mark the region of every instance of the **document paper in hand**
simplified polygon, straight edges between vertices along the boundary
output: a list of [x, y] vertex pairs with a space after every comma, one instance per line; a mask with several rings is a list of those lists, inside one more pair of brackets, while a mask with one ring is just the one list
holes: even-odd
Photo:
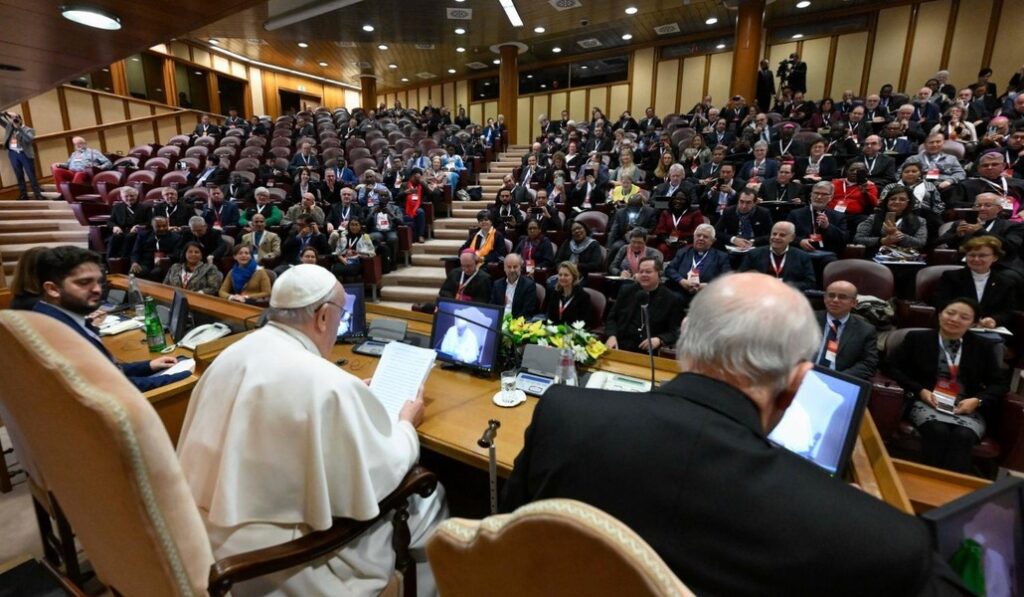
[[405, 402], [415, 400], [419, 390], [427, 378], [436, 358], [436, 351], [417, 347], [397, 342], [390, 342], [384, 349], [369, 387], [377, 398], [382, 402], [392, 419], [396, 420]]

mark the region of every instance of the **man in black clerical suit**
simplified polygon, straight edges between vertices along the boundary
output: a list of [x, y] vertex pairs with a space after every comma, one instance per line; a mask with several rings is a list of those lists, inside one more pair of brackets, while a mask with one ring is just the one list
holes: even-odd
[[893, 158], [882, 152], [882, 141], [879, 135], [868, 135], [864, 141], [861, 154], [852, 161], [865, 163], [868, 173], [868, 180], [872, 182], [880, 189], [889, 184], [897, 181], [895, 162]]
[[679, 334], [679, 326], [683, 313], [683, 304], [681, 298], [662, 284], [660, 280], [661, 272], [660, 264], [653, 258], [645, 257], [640, 260], [637, 271], [634, 275], [635, 283], [624, 284], [619, 290], [615, 304], [609, 313], [605, 325], [608, 338], [605, 343], [609, 348], [633, 351], [648, 351], [646, 332], [641, 324], [642, 294], [646, 292], [649, 306], [647, 310], [650, 320], [651, 347], [655, 352], [662, 346], [672, 346]]
[[471, 251], [464, 251], [459, 257], [460, 267], [449, 272], [439, 291], [440, 298], [448, 298], [466, 302], [489, 303], [492, 296], [492, 284], [491, 279], [487, 273], [478, 267], [475, 254]]
[[773, 225], [771, 215], [768, 209], [756, 205], [756, 198], [755, 191], [750, 187], [744, 187], [739, 193], [739, 197], [736, 205], [726, 208], [715, 225], [716, 231], [717, 246], [722, 249], [728, 246], [732, 246], [747, 249], [768, 244], [770, 232]]
[[682, 374], [647, 395], [553, 385], [538, 404], [503, 495], [501, 511], [509, 512], [528, 502], [551, 498], [576, 499], [602, 509], [640, 535], [697, 595], [762, 596], [852, 596], [969, 595], [946, 564], [931, 551], [929, 535], [923, 523], [858, 489], [831, 477], [801, 457], [772, 445], [766, 437], [782, 417], [810, 366], [822, 337], [810, 306], [799, 292], [760, 274], [739, 274], [718, 279], [694, 298], [677, 349]]
[[1018, 209], [1024, 208], [1024, 181], [1003, 176], [1006, 165], [1005, 155], [1001, 152], [996, 150], [990, 150], [982, 155], [977, 161], [976, 170], [976, 176], [965, 179], [951, 189], [950, 206], [960, 208], [973, 208], [976, 197], [983, 193], [994, 193], [1012, 202], [1016, 200], [1019, 205]]
[[768, 246], [755, 248], [746, 254], [739, 269], [740, 272], [755, 271], [773, 276], [801, 290], [816, 288], [816, 278], [810, 256], [804, 251], [789, 247], [795, 238], [795, 228], [792, 222], [782, 221], [773, 225]]
[[816, 313], [817, 321], [823, 332], [823, 338], [815, 359], [816, 364], [867, 381], [875, 374], [879, 361], [876, 330], [869, 321], [851, 312], [857, 303], [857, 289], [852, 283], [842, 280], [831, 283], [826, 290], [824, 299], [826, 311]]
[[762, 201], [767, 202], [801, 203], [805, 200], [803, 196], [804, 186], [798, 181], [794, 180], [794, 164], [786, 162], [779, 165], [778, 173], [775, 178], [766, 180], [758, 187], [758, 196]]

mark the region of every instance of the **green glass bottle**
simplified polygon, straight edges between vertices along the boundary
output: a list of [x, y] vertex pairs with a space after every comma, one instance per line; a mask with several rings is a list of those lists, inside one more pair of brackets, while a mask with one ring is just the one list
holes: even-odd
[[150, 352], [161, 352], [166, 346], [164, 329], [157, 312], [156, 305], [153, 297], [145, 297], [145, 311], [144, 326], [146, 335], [146, 339]]

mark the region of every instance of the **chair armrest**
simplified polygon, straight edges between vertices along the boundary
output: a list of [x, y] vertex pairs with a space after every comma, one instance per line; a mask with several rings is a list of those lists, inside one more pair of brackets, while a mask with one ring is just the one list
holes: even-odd
[[937, 248], [931, 251], [926, 258], [927, 265], [956, 265], [959, 255], [958, 250]]
[[859, 244], [849, 244], [845, 246], [840, 259], [864, 259], [866, 254], [866, 246]]
[[411, 228], [404, 226], [396, 226], [396, 230], [399, 242], [399, 250], [403, 252], [411, 251], [412, 241], [412, 232]]
[[[376, 518], [364, 521], [336, 517], [330, 529], [313, 532], [302, 537], [282, 544], [231, 556], [215, 562], [211, 567], [208, 586], [209, 595], [217, 597], [226, 594], [234, 584], [260, 576], [276, 572], [318, 559], [337, 550], [358, 537], [394, 510], [400, 511], [395, 517], [396, 524], [405, 525], [405, 537], [394, 537], [393, 546], [400, 552], [395, 567], [408, 573], [411, 560], [408, 555], [409, 534], [406, 521], [407, 517], [408, 498], [415, 494], [426, 497], [433, 493], [437, 484], [437, 478], [435, 474], [419, 466], [414, 466], [395, 490], [379, 503], [380, 512]], [[404, 574], [405, 582], [410, 582], [410, 574]], [[398, 545], [399, 540], [404, 540], [405, 546]], [[401, 534], [401, 530], [396, 529], [396, 535]]]
[[382, 279], [382, 259], [380, 255], [376, 255], [373, 257], [360, 257], [363, 280], [363, 284], [379, 287]]
[[923, 303], [907, 301], [901, 299], [896, 302], [896, 319], [899, 328], [932, 328], [937, 326], [936, 310], [933, 306]]
[[868, 404], [868, 409], [883, 441], [887, 441], [895, 435], [899, 428], [899, 424], [903, 417], [905, 402], [903, 388], [890, 378], [878, 372], [871, 380], [872, 386]]
[[1000, 460], [1002, 466], [1019, 470], [1024, 469], [1024, 396], [1016, 394], [1007, 394], [1001, 406], [1000, 419], [994, 434], [1002, 450]]

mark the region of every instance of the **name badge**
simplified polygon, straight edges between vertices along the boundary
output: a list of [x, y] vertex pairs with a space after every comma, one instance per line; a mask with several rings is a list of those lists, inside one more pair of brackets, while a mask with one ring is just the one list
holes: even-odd
[[386, 231], [390, 229], [390, 223], [388, 218], [386, 214], [382, 212], [378, 212], [376, 216], [377, 229]]
[[836, 361], [838, 349], [838, 342], [835, 340], [831, 340], [827, 343], [825, 355], [825, 359], [829, 362], [831, 367], [834, 368]]
[[951, 380], [938, 380], [933, 391], [933, 396], [936, 400], [937, 410], [944, 413], [953, 414], [959, 393], [960, 393], [960, 387], [958, 382]]
[[668, 240], [669, 244], [675, 244], [679, 242], [679, 237], [674, 234], [669, 236]]
[[820, 243], [822, 240], [822, 235], [819, 233], [813, 233], [808, 236], [808, 239], [812, 242], [816, 243]]
[[529, 274], [533, 274], [535, 270], [535, 261], [532, 259], [527, 259], [525, 263], [526, 268], [526, 272]]
[[694, 284], [700, 284], [700, 278], [699, 271], [695, 270], [696, 269], [692, 269], [688, 272], [687, 279], [688, 282]]
[[833, 209], [840, 213], [845, 213], [847, 210], [847, 204], [845, 200], [840, 200]]
[[940, 170], [937, 168], [929, 168], [926, 174], [926, 180], [937, 180], [940, 176]]

